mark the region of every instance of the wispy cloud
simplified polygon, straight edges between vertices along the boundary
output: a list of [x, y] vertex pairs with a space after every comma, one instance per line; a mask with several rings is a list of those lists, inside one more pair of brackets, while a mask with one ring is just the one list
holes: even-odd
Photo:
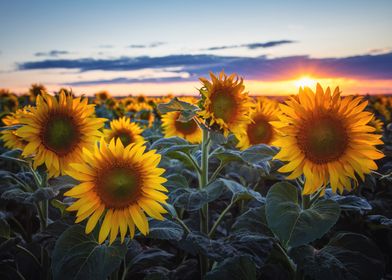
[[62, 50], [50, 50], [52, 51], [44, 52], [38, 52], [34, 54], [35, 56], [40, 57], [60, 57], [58, 56], [69, 54], [70, 52]]
[[[337, 77], [379, 79], [392, 79], [392, 52], [378, 55], [363, 55], [339, 58], [313, 58], [306, 56], [295, 56], [275, 58], [269, 58], [265, 56], [255, 57], [222, 56], [210, 55], [173, 55], [158, 57], [143, 56], [139, 57], [124, 57], [113, 59], [95, 59], [89, 58], [69, 60], [65, 59], [56, 59], [31, 62], [26, 62], [19, 65], [19, 70], [56, 69], [76, 69], [82, 72], [97, 70], [110, 71], [119, 71], [119, 79], [100, 81], [82, 81], [82, 83], [117, 83], [126, 81], [131, 82], [154, 82], [195, 80], [200, 76], [208, 75], [208, 71], [218, 72], [223, 69], [228, 73], [236, 72], [250, 80], [277, 80], [297, 78], [300, 74], [310, 74], [320, 77]], [[128, 71], [146, 69], [166, 69], [170, 67], [175, 67], [179, 70], [169, 70], [173, 73], [184, 72], [190, 74], [186, 77], [179, 76], [165, 80], [152, 78], [127, 80], [122, 76], [121, 71]]]
[[154, 43], [146, 44], [132, 44], [126, 47], [131, 48], [153, 48], [163, 45], [167, 44], [164, 42], [152, 42]]
[[103, 45], [99, 45], [98, 48], [105, 49], [110, 49], [114, 48], [114, 46], [109, 44], [101, 44]]
[[72, 86], [96, 85], [105, 84], [120, 84], [141, 83], [155, 83], [176, 82], [181, 81], [194, 80], [192, 79], [179, 77], [149, 78], [134, 78], [118, 77], [120, 78], [108, 79], [90, 80], [73, 82], [67, 83], [67, 85]]
[[260, 43], [254, 43], [235, 45], [219, 46], [207, 48], [202, 50], [206, 50], [210, 51], [214, 50], [221, 50], [226, 49], [243, 48], [253, 49], [264, 48], [269, 48], [285, 44], [289, 44], [294, 43], [297, 41], [289, 40], [279, 40], [277, 41], [271, 41]]

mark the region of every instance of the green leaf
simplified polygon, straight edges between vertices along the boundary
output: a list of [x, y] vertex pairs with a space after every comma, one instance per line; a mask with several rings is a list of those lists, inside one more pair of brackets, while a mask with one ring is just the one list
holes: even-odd
[[180, 188], [188, 188], [189, 186], [187, 179], [182, 175], [180, 174], [171, 174], [167, 176], [166, 175], [167, 182], [164, 183], [164, 186], [170, 190], [174, 190]]
[[173, 205], [170, 204], [170, 203], [167, 203], [163, 204], [163, 207], [167, 210], [169, 215], [173, 218], [177, 218], [178, 216], [177, 212]]
[[60, 190], [66, 188], [71, 188], [80, 183], [80, 182], [69, 176], [61, 176], [53, 178], [52, 178], [48, 180], [48, 185], [52, 188], [56, 190]]
[[238, 217], [232, 227], [232, 232], [236, 233], [241, 232], [246, 232], [264, 234], [272, 235], [272, 234], [268, 227], [266, 218], [265, 213], [265, 206], [263, 206], [252, 208], [247, 211]]
[[177, 120], [184, 122], [186, 122], [192, 119], [197, 113], [200, 109], [196, 106], [186, 102], [180, 100], [176, 97], [167, 103], [162, 103], [157, 105], [159, 106], [157, 107], [161, 114], [165, 114], [169, 112], [181, 111], [181, 117]]
[[240, 152], [236, 150], [224, 149], [223, 147], [219, 150], [214, 152], [213, 156], [217, 158], [221, 161], [221, 164], [224, 164], [237, 161], [238, 162], [244, 162], [243, 158], [241, 156]]
[[370, 227], [377, 228], [389, 228], [389, 230], [392, 226], [392, 219], [386, 217], [382, 215], [370, 215], [366, 216], [366, 222], [368, 222]]
[[26, 192], [18, 188], [11, 189], [4, 192], [1, 197], [2, 198], [6, 200], [14, 200], [22, 203], [31, 204], [35, 202], [39, 202], [45, 200], [50, 200], [56, 196], [60, 192], [48, 187], [44, 187], [46, 188], [40, 188], [36, 190], [32, 193], [28, 192]]
[[156, 220], [151, 220], [149, 223], [149, 233], [147, 236], [148, 238], [164, 240], [180, 240], [182, 237], [184, 232], [182, 227], [176, 223], [169, 220], [160, 221]]
[[40, 188], [35, 191], [31, 195], [28, 200], [32, 202], [38, 202], [46, 200], [50, 200], [58, 195], [59, 191], [54, 189], [50, 187], [43, 187], [45, 188]]
[[311, 246], [301, 246], [290, 251], [290, 254], [297, 264], [299, 269], [307, 276], [313, 279], [327, 280], [331, 279], [342, 280], [350, 279], [367, 280], [373, 280], [381, 279], [384, 274], [385, 266], [383, 256], [381, 252], [373, 242], [365, 236], [353, 233], [341, 233], [332, 239], [327, 246], [323, 247], [321, 250], [317, 250]]
[[206, 236], [199, 233], [189, 233], [182, 241], [178, 242], [178, 246], [187, 252], [195, 256], [198, 255], [203, 255], [208, 256], [211, 260], [218, 261], [222, 261], [228, 257], [234, 256], [238, 253], [234, 247], [229, 244], [225, 244], [222, 240], [214, 240], [210, 239]]
[[168, 154], [172, 152], [176, 152], [181, 151], [179, 152], [189, 153], [192, 149], [196, 149], [197, 145], [191, 145], [185, 140], [179, 137], [172, 137], [168, 138], [163, 138], [156, 141], [151, 145], [150, 149], [156, 149], [160, 154], [164, 155]]
[[205, 279], [212, 280], [227, 280], [231, 279], [252, 280], [257, 280], [256, 273], [256, 267], [254, 263], [250, 257], [244, 256], [235, 256], [227, 259], [219, 263], [209, 272], [206, 275]]
[[174, 256], [174, 255], [167, 252], [158, 248], [149, 248], [147, 249], [142, 251], [131, 259], [127, 266], [131, 269], [130, 273], [150, 268], [159, 265], [166, 265], [170, 263], [170, 261]]
[[247, 161], [250, 163], [256, 164], [262, 161], [269, 161], [276, 155], [277, 151], [276, 149], [270, 146], [264, 144], [260, 144], [258, 145], [252, 146], [245, 150], [241, 152], [241, 156]]
[[183, 188], [175, 190], [169, 194], [172, 202], [174, 206], [190, 211], [195, 211], [200, 209], [207, 203], [211, 202], [215, 200], [222, 194], [223, 190], [221, 182], [215, 181], [203, 189], [189, 188]]
[[30, 196], [31, 198], [31, 193], [26, 192], [18, 188], [14, 188], [6, 191], [2, 193], [1, 198], [5, 200], [13, 200], [18, 202], [31, 204], [31, 201], [29, 201]]
[[249, 189], [243, 186], [235, 181], [221, 178], [216, 181], [218, 182], [222, 182], [233, 195], [232, 197], [232, 201], [245, 200], [255, 199], [261, 203], [265, 203], [265, 198], [261, 196], [261, 194], [251, 189]]
[[367, 200], [358, 196], [354, 195], [347, 195], [343, 196], [336, 194], [332, 193], [331, 189], [327, 189], [325, 194], [325, 198], [328, 198], [337, 202], [340, 206], [341, 210], [352, 211], [362, 212], [365, 211], [371, 211], [372, 207]]
[[57, 241], [53, 252], [52, 265], [53, 278], [58, 280], [65, 279], [81, 279], [85, 280], [92, 279], [107, 279], [110, 274], [117, 269], [124, 257], [126, 252], [126, 247], [116, 242], [110, 246], [103, 244], [99, 244], [92, 234], [87, 235], [84, 231], [84, 228], [78, 225], [75, 225], [66, 230]]
[[221, 132], [213, 130], [211, 130], [210, 133], [210, 138], [212, 143], [219, 145], [225, 144], [227, 143], [227, 139]]
[[68, 204], [62, 202], [62, 201], [56, 199], [52, 199], [54, 200], [51, 200], [51, 205], [56, 208], [60, 211], [62, 218], [66, 212], [66, 208], [70, 205], [66, 205]]
[[307, 244], [323, 236], [337, 221], [339, 217], [340, 211], [339, 205], [334, 201], [325, 199], [316, 201], [309, 209], [302, 209], [298, 203], [298, 193], [296, 187], [286, 182], [281, 182], [273, 185], [267, 194], [266, 205], [266, 216], [269, 227], [285, 247], [294, 247]]

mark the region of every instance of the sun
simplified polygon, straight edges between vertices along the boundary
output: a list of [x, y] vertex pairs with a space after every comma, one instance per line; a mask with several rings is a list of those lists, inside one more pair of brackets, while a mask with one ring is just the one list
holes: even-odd
[[295, 86], [299, 88], [302, 87], [302, 88], [307, 87], [314, 87], [317, 83], [317, 81], [309, 76], [303, 76], [297, 80], [295, 80]]

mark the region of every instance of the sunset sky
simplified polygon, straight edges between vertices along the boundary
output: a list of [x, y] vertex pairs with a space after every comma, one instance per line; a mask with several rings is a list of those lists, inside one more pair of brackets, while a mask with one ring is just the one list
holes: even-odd
[[339, 86], [345, 94], [368, 93], [380, 94], [392, 92], [392, 0], [292, 1], [186, 1], [182, 0], [106, 1], [93, 0], [45, 1], [0, 1], [0, 88], [8, 88], [18, 93], [24, 93], [32, 83], [42, 83], [51, 91], [64, 87], [71, 88], [78, 94], [91, 94], [100, 90], [107, 90], [116, 96], [141, 93], [155, 95], [171, 93], [178, 94], [195, 94], [199, 86], [198, 77], [208, 75], [209, 71], [218, 72], [223, 69], [228, 73], [235, 72], [244, 77], [246, 87], [251, 94], [279, 95], [295, 93], [300, 85], [314, 86], [317, 80], [324, 86]]

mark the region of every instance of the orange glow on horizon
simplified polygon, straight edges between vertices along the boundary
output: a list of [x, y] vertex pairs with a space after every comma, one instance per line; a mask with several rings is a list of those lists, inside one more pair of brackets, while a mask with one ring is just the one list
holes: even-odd
[[305, 87], [314, 88], [317, 84], [317, 80], [312, 78], [309, 76], [302, 76], [302, 77], [295, 81], [295, 83], [296, 87], [300, 88], [300, 87], [304, 88]]
[[[300, 87], [308, 86], [314, 91], [318, 82], [324, 88], [330, 87], [332, 90], [339, 85], [343, 95], [368, 94], [392, 94], [392, 80], [374, 80], [346, 78], [317, 78], [308, 74], [299, 75], [294, 79], [286, 79], [269, 81], [247, 80], [245, 76], [244, 83], [247, 91], [252, 95], [280, 96], [297, 94]], [[59, 88], [64, 87], [72, 89], [77, 95], [92, 95], [98, 91], [105, 90], [116, 96], [126, 96], [130, 94], [135, 95], [143, 94], [147, 95], [156, 96], [166, 95], [170, 93], [174, 95], [198, 95], [198, 89], [202, 85], [197, 81], [189, 81], [185, 82], [151, 83], [131, 83], [91, 85], [77, 86], [70, 87], [61, 83], [52, 83], [44, 84], [49, 92], [57, 92]], [[29, 87], [34, 82], [26, 81], [22, 84], [16, 87], [9, 87], [10, 90], [20, 94], [27, 92]]]

